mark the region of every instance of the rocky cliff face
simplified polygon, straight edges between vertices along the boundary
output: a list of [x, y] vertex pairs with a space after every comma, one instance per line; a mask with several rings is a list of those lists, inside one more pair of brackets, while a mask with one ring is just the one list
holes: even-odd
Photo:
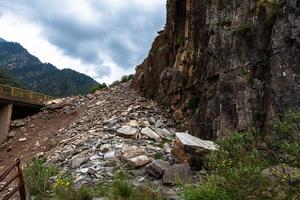
[[192, 134], [204, 138], [213, 138], [222, 136], [235, 131], [244, 131], [253, 127], [262, 128], [268, 130], [270, 121], [275, 118], [286, 109], [296, 109], [300, 107], [300, 59], [300, 0], [234, 0], [167, 0], [167, 22], [164, 30], [160, 32], [155, 40], [148, 56], [142, 64], [138, 66], [134, 82], [134, 87], [149, 97], [155, 98], [166, 104], [171, 106], [177, 119], [190, 128]]

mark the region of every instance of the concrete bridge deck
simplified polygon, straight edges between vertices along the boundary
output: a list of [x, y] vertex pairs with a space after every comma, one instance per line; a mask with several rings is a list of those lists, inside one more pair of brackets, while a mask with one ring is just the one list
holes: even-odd
[[32, 112], [37, 110], [44, 106], [45, 102], [49, 101], [52, 98], [44, 94], [38, 93], [23, 89], [0, 84], [0, 144], [5, 142], [7, 139], [11, 119], [21, 117], [19, 116], [25, 117], [24, 114]]

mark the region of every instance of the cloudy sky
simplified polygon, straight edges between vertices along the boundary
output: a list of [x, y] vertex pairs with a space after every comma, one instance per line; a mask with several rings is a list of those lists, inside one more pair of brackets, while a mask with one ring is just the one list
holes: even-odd
[[165, 23], [165, 17], [166, 13], [165, 8], [166, 0], [0, 0], [0, 38], [21, 43], [30, 53], [36, 56], [43, 62], [48, 62], [53, 64], [59, 68], [70, 68], [89, 75], [96, 79], [97, 81], [110, 83], [125, 74], [133, 73], [136, 65], [142, 62], [147, 55], [153, 40], [156, 36], [158, 31], [162, 29]]

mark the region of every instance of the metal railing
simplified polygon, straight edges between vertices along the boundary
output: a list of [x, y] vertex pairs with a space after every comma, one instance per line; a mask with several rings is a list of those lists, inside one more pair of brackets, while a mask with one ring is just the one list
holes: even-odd
[[0, 84], [0, 94], [6, 95], [8, 96], [15, 97], [28, 101], [35, 103], [39, 103], [40, 104], [50, 100], [54, 98], [47, 95], [26, 90], [10, 86]]
[[7, 181], [5, 183], [0, 189], [0, 193], [2, 193], [6, 188], [7, 190], [9, 185], [10, 186], [13, 182], [14, 181], [18, 179], [18, 185], [11, 191], [3, 197], [2, 198], [3, 200], [7, 200], [14, 196], [19, 190], [20, 199], [22, 200], [26, 200], [25, 182], [24, 181], [23, 172], [22, 172], [20, 159], [17, 159], [14, 164], [5, 171], [0, 177], [0, 183], [12, 173], [14, 169], [17, 169], [17, 174], [14, 175]]

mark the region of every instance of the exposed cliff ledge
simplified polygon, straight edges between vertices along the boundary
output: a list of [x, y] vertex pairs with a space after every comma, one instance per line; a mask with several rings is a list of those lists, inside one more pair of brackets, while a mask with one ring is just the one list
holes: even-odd
[[167, 22], [165, 28], [155, 40], [148, 56], [142, 64], [138, 66], [134, 84], [137, 89], [146, 95], [159, 100], [171, 106], [177, 119], [183, 121], [185, 125], [190, 127], [191, 133], [202, 138], [212, 138], [222, 136], [234, 131], [244, 131], [254, 126], [267, 129], [270, 121], [275, 118], [286, 109], [300, 107], [300, 0], [282, 0], [278, 1], [260, 0], [167, 0]]

